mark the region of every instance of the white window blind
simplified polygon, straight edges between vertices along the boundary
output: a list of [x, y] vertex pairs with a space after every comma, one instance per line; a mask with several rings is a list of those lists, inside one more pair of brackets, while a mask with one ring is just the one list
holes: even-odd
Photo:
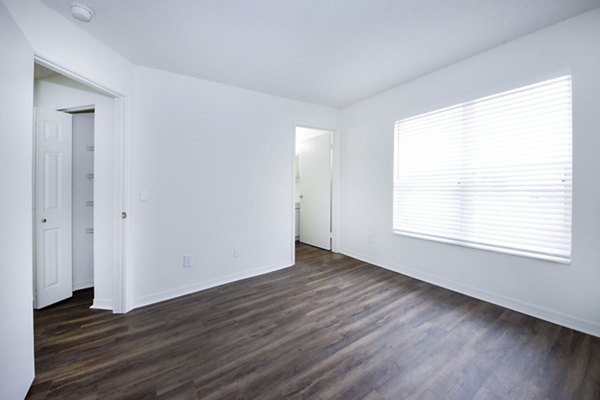
[[564, 76], [398, 121], [395, 126], [395, 154], [393, 232], [399, 234], [568, 263], [571, 255], [572, 154], [571, 87], [571, 76]]

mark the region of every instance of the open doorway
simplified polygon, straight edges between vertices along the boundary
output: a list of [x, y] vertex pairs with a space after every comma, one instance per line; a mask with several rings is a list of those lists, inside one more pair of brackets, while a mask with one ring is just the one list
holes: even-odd
[[120, 311], [114, 300], [116, 278], [113, 259], [115, 238], [115, 175], [114, 139], [116, 112], [115, 99], [95, 89], [71, 79], [49, 68], [35, 63], [34, 86], [34, 177], [33, 231], [34, 235], [34, 307], [42, 308], [72, 296], [73, 291], [93, 287], [94, 293], [92, 308]]
[[332, 194], [333, 176], [332, 149], [333, 131], [327, 130], [297, 126], [295, 133], [295, 206], [296, 213], [295, 224], [296, 241], [327, 250], [332, 250]]
[[74, 291], [93, 287], [94, 270], [93, 265], [94, 204], [94, 125], [95, 113], [94, 109], [70, 111], [72, 118], [72, 205], [72, 282]]
[[94, 287], [93, 248], [93, 214], [94, 198], [93, 194], [94, 166], [94, 108], [58, 111], [36, 107], [34, 114], [34, 207], [33, 211], [34, 215], [34, 307], [40, 309], [72, 296], [73, 291]]

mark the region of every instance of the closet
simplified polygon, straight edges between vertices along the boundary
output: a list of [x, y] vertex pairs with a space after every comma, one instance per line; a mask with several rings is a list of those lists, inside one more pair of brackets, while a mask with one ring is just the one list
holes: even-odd
[[72, 113], [72, 221], [73, 290], [76, 290], [93, 286], [93, 255], [94, 211], [94, 110]]

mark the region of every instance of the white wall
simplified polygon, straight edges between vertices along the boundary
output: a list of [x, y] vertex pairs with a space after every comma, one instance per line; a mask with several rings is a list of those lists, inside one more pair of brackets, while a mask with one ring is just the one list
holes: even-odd
[[[125, 174], [136, 181], [131, 185], [125, 184], [125, 210], [129, 211], [126, 262], [130, 267], [126, 272], [127, 296], [125, 310], [132, 308], [134, 294], [138, 305], [291, 264], [292, 255], [293, 131], [295, 123], [328, 127], [339, 126], [339, 111], [143, 68], [136, 68], [138, 126], [134, 143], [128, 144], [129, 136], [124, 138], [132, 154], [126, 153]], [[36, 0], [2, 0], [31, 44], [36, 54], [78, 75], [98, 83], [125, 96], [125, 133], [132, 132], [132, 98], [133, 67], [129, 62]], [[189, 164], [207, 167], [200, 174], [203, 179], [191, 187], [191, 195], [187, 195], [188, 182], [183, 177], [192, 173], [184, 168]], [[206, 269], [197, 267], [183, 271], [180, 262], [184, 251], [196, 254], [195, 265], [212, 265]], [[151, 197], [147, 203], [137, 202], [137, 190], [146, 187]], [[217, 176], [231, 179], [237, 187], [225, 186]], [[240, 248], [240, 257], [232, 259], [233, 246]], [[132, 189], [132, 208], [128, 209], [127, 192]], [[157, 231], [147, 231], [156, 224], [161, 228]], [[196, 153], [205, 156], [201, 159], [194, 159]], [[188, 153], [192, 160], [181, 158]], [[129, 174], [128, 165], [136, 168]]]
[[95, 149], [94, 154], [95, 174], [93, 183], [94, 187], [94, 274], [94, 308], [112, 309], [113, 285], [113, 263], [111, 252], [113, 243], [114, 221], [113, 216], [119, 212], [114, 209], [113, 189], [114, 185], [113, 177], [114, 155], [114, 100], [67, 78], [60, 76], [35, 81], [34, 106], [53, 110], [73, 108], [82, 106], [93, 105], [95, 109], [94, 129], [95, 133]]
[[[135, 198], [140, 190], [148, 194], [148, 202], [132, 201], [131, 217], [136, 221], [131, 244], [134, 281], [134, 305], [138, 306], [191, 292], [199, 289], [292, 265], [293, 249], [293, 152], [294, 128], [296, 123], [314, 126], [339, 126], [339, 111], [147, 68], [135, 68], [135, 137], [133, 142], [134, 156], [132, 175]], [[194, 267], [182, 269], [182, 258], [185, 253], [194, 254]], [[233, 257], [233, 248], [239, 249], [239, 257]]]
[[[130, 62], [55, 12], [36, 0], [2, 0], [37, 55], [86, 80], [92, 81], [122, 96], [123, 109], [122, 114], [123, 123], [115, 127], [119, 143], [114, 149], [115, 157], [124, 162], [115, 164], [115, 176], [121, 176], [120, 168], [125, 168], [124, 176], [126, 181], [128, 174], [128, 143], [131, 127], [131, 91], [133, 67]], [[120, 223], [115, 229], [114, 235], [112, 261], [116, 273], [121, 274], [120, 267], [121, 263], [127, 263], [127, 254], [120, 258], [119, 251], [122, 235], [127, 237], [127, 221], [121, 221], [118, 213], [111, 216], [113, 223]], [[113, 189], [115, 202], [120, 201], [119, 190], [124, 192], [123, 210], [127, 209], [128, 201], [127, 197], [129, 186], [117, 181]], [[125, 297], [119, 293], [113, 293], [116, 300], [124, 300], [125, 304], [117, 304], [116, 308], [126, 310], [130, 308], [130, 290]], [[125, 284], [127, 288], [132, 278], [128, 276], [129, 270], [125, 269]], [[119, 152], [124, 148], [125, 154]]]
[[[339, 233], [341, 251], [438, 284], [600, 335], [600, 293], [592, 283], [600, 281], [600, 269], [594, 267], [600, 256], [600, 209], [600, 186], [593, 180], [600, 175], [600, 160], [594, 152], [599, 148], [600, 55], [596, 47], [600, 37], [600, 11], [595, 11], [539, 32], [414, 81], [346, 109], [343, 114], [342, 158], [335, 158], [341, 167], [341, 217]], [[125, 132], [135, 133], [130, 146], [132, 153], [131, 187], [130, 232], [128, 252], [128, 308], [179, 295], [213, 285], [289, 265], [292, 259], [293, 135], [295, 124], [336, 128], [341, 122], [339, 111], [146, 68], [138, 68], [36, 0], [2, 0], [37, 54], [75, 73], [99, 83], [125, 96]], [[574, 172], [573, 265], [567, 266], [391, 235], [393, 122], [398, 119], [494, 92], [570, 67], [574, 76]], [[18, 154], [31, 146], [30, 136], [4, 148], [11, 154]], [[181, 268], [183, 253], [194, 253], [194, 266], [189, 269]], [[16, 191], [14, 200], [31, 207], [30, 193]], [[30, 153], [21, 169], [15, 167], [19, 174], [30, 173]], [[148, 193], [148, 202], [137, 201], [140, 189]], [[27, 243], [11, 239], [11, 248], [19, 248]], [[18, 301], [31, 301], [30, 293], [21, 293]], [[26, 71], [10, 71], [7, 76], [16, 78]], [[135, 85], [135, 103], [131, 102], [132, 81]], [[233, 258], [233, 247], [238, 248], [241, 256]], [[21, 227], [31, 236], [31, 225]]]
[[94, 227], [94, 208], [87, 203], [94, 200], [94, 179], [88, 175], [94, 173], [94, 152], [88, 149], [94, 146], [94, 113], [79, 113], [72, 116], [72, 278], [73, 290], [93, 287], [94, 275], [94, 246], [94, 235], [88, 231]]
[[[341, 251], [345, 253], [403, 273], [536, 316], [600, 336], [600, 185], [597, 180], [600, 175], [600, 46], [600, 10], [595, 10], [443, 69], [369, 99], [344, 110], [341, 191]], [[542, 79], [545, 75], [569, 70], [573, 73], [573, 151], [574, 163], [572, 249], [572, 265], [565, 265], [392, 235], [393, 131], [396, 120]]]
[[2, 91], [0, 98], [0, 189], [0, 280], [3, 284], [0, 293], [0, 398], [17, 399], [24, 397], [34, 376], [33, 316], [32, 311], [32, 137], [33, 54], [29, 45], [10, 16], [4, 5], [0, 3], [0, 47], [3, 56], [0, 65], [0, 84]]
[[131, 63], [108, 47], [94, 38], [89, 34], [66, 20], [61, 16], [37, 0], [3, 0], [13, 17], [32, 46], [35, 53], [84, 77], [92, 80], [124, 95], [130, 93], [132, 67]]

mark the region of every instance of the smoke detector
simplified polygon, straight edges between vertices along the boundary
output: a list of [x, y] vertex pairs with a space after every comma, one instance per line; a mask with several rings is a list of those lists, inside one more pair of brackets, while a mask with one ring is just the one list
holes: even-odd
[[74, 18], [80, 21], [85, 22], [89, 22], [93, 18], [94, 14], [93, 10], [89, 7], [82, 4], [76, 3], [71, 3], [71, 13]]

